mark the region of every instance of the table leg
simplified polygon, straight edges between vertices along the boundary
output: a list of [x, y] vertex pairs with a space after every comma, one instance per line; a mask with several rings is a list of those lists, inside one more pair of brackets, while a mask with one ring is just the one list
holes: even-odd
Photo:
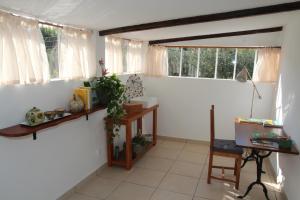
[[106, 123], [107, 135], [107, 152], [108, 166], [112, 166], [113, 150], [113, 139], [112, 134], [113, 124], [108, 122]]
[[139, 131], [143, 131], [142, 128], [142, 118], [138, 118], [140, 119], [137, 119], [137, 133], [139, 133]]
[[251, 161], [255, 159], [254, 157], [254, 153], [252, 149], [251, 151], [251, 154], [245, 158], [243, 159], [243, 163], [241, 167], [242, 168], [245, 166], [248, 161]]
[[153, 123], [152, 121], [153, 125], [153, 145], [156, 145], [157, 141], [157, 108], [153, 110]]
[[[248, 161], [252, 161], [255, 160], [255, 156], [253, 150], [252, 148], [251, 153], [250, 155], [243, 159], [243, 163], [241, 167], [242, 168], [245, 166]], [[265, 174], [266, 173], [263, 169], [261, 172]]]
[[248, 187], [247, 190], [244, 195], [240, 196], [238, 196], [238, 198], [242, 198], [246, 197], [251, 190], [255, 184], [261, 185], [263, 189], [263, 191], [267, 200], [269, 200], [268, 193], [266, 186], [262, 183], [261, 178], [262, 173], [263, 159], [266, 158], [271, 155], [272, 152], [271, 151], [269, 152], [265, 155], [260, 155], [259, 153], [261, 152], [258, 150], [254, 150], [253, 148], [252, 152], [256, 161], [257, 167], [257, 177], [256, 181], [252, 182]]
[[131, 123], [127, 123], [126, 126], [126, 169], [131, 169], [132, 165], [132, 132]]

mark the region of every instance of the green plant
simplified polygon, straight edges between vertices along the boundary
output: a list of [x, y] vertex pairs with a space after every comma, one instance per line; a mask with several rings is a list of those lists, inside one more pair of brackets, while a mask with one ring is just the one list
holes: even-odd
[[114, 74], [111, 76], [103, 76], [97, 79], [93, 86], [97, 93], [100, 102], [107, 107], [108, 118], [111, 118], [113, 123], [113, 127], [106, 127], [107, 131], [111, 132], [113, 138], [118, 135], [120, 129], [121, 123], [120, 125], [121, 119], [124, 116], [125, 112], [123, 108], [123, 104], [125, 100], [124, 91], [125, 93], [125, 86], [122, 84], [120, 79]]

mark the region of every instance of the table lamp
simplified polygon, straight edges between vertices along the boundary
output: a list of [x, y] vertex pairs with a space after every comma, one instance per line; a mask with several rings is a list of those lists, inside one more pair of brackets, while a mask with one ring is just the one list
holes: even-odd
[[262, 99], [262, 97], [259, 92], [255, 84], [252, 80], [248, 70], [247, 69], [245, 65], [242, 70], [237, 74], [236, 79], [237, 81], [242, 82], [247, 82], [248, 78], [250, 79], [248, 80], [251, 80], [253, 87], [252, 98], [251, 109], [250, 118], [252, 118], [253, 114], [253, 109], [254, 97], [255, 91], [257, 94], [259, 99]]

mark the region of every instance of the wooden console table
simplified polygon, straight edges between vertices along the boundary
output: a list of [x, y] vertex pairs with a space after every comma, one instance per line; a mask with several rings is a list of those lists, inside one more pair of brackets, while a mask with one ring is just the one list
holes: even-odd
[[[121, 119], [121, 125], [125, 125], [126, 129], [126, 140], [125, 159], [123, 159], [115, 160], [113, 155], [114, 148], [112, 135], [110, 131], [107, 131], [107, 150], [108, 162], [108, 166], [116, 165], [124, 167], [129, 170], [132, 166], [134, 162], [143, 156], [143, 154], [156, 144], [157, 138], [157, 110], [159, 106], [160, 105], [155, 105], [155, 106], [148, 108], [142, 110], [144, 111], [141, 112], [129, 114], [125, 116]], [[153, 118], [152, 129], [153, 127], [152, 136], [152, 143], [146, 146], [144, 150], [140, 153], [133, 159], [132, 138], [133, 134], [132, 133], [132, 122], [136, 121], [137, 119], [137, 130], [142, 130], [142, 118], [147, 114], [151, 112], [153, 112]], [[113, 124], [111, 119], [109, 118], [105, 118], [107, 128], [108, 127], [113, 127]]]

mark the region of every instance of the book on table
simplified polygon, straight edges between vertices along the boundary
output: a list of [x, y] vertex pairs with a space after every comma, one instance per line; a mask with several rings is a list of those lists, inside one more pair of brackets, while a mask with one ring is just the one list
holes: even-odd
[[241, 123], [249, 123], [260, 124], [264, 126], [265, 127], [281, 128], [283, 127], [282, 123], [281, 123], [277, 120], [266, 119], [250, 118], [238, 118], [238, 121]]

